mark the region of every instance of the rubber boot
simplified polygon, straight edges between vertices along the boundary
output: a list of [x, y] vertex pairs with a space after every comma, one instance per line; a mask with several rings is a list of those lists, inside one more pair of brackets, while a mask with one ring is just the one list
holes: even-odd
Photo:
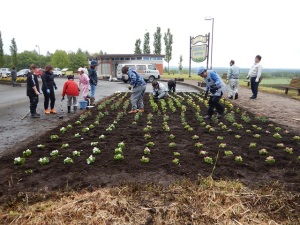
[[71, 106], [66, 107], [68, 108], [68, 113], [70, 113], [71, 107]]
[[92, 97], [90, 99], [90, 105], [93, 106], [94, 104], [95, 99], [96, 98]]
[[73, 106], [74, 114], [76, 114], [77, 110], [77, 106]]

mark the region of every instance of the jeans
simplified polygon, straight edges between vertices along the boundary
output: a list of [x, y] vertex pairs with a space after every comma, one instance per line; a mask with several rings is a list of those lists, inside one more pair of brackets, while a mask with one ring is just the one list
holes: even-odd
[[44, 108], [45, 110], [48, 109], [49, 105], [49, 99], [50, 101], [50, 108], [53, 109], [54, 109], [55, 101], [55, 96], [54, 89], [50, 89], [50, 93], [49, 94], [45, 91], [47, 90], [43, 91], [44, 97]]
[[94, 98], [96, 87], [96, 86], [92, 84], [90, 85], [91, 91], [91, 96], [89, 97]]
[[208, 101], [209, 106], [208, 111], [208, 115], [211, 116], [213, 115], [215, 111], [214, 112], [214, 108], [216, 108], [216, 111], [220, 114], [222, 114], [224, 111], [224, 106], [219, 103], [220, 98], [221, 100], [222, 95], [220, 96], [210, 96], [209, 103]]
[[29, 96], [30, 104], [30, 111], [31, 115], [32, 115], [36, 114], [36, 110], [39, 99], [38, 96], [34, 96], [33, 98], [33, 96]]
[[251, 84], [252, 96], [253, 98], [257, 98], [258, 90], [259, 82], [254, 81], [256, 80], [256, 77], [251, 77], [251, 81], [250, 79]]
[[132, 92], [131, 99], [132, 110], [135, 110], [139, 108], [139, 109], [143, 109], [144, 108], [143, 97], [146, 89], [146, 85], [141, 85], [143, 86], [138, 86], [133, 88]]

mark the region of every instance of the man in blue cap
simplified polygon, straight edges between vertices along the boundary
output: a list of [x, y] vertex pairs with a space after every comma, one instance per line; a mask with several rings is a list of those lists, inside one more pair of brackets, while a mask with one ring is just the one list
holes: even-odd
[[205, 98], [207, 98], [208, 92], [209, 90], [210, 92], [210, 98], [208, 103], [209, 105], [208, 113], [207, 114], [204, 118], [206, 119], [210, 119], [215, 112], [214, 107], [218, 113], [217, 118], [220, 118], [224, 116], [224, 106], [222, 106], [219, 102], [222, 96], [226, 91], [226, 86], [219, 75], [214, 71], [205, 69], [204, 67], [199, 67], [197, 73], [200, 76], [205, 79], [206, 85], [206, 91]]

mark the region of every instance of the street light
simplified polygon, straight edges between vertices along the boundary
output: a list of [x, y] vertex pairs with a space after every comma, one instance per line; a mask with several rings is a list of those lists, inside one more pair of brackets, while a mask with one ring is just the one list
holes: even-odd
[[210, 69], [212, 69], [212, 62], [213, 48], [213, 39], [214, 25], [214, 18], [210, 17], [212, 16], [207, 16], [206, 15], [205, 20], [212, 20], [212, 32], [211, 47], [211, 51], [210, 55], [211, 53], [211, 57], [210, 64], [211, 62], [210, 66]]
[[[34, 46], [37, 47], [39, 51], [39, 64], [40, 62], [40, 49], [39, 45]], [[41, 67], [41, 65], [38, 66]]]

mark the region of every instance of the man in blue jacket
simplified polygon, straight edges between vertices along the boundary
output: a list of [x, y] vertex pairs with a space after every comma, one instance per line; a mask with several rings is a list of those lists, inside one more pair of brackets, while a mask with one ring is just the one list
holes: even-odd
[[133, 88], [132, 89], [131, 102], [132, 108], [130, 112], [129, 111], [130, 114], [140, 112], [138, 111], [144, 112], [144, 107], [143, 98], [146, 88], [146, 83], [142, 77], [141, 75], [140, 75], [135, 71], [127, 66], [124, 66], [122, 69], [122, 73], [128, 75], [128, 79], [130, 84]]
[[197, 74], [203, 78], [205, 78], [204, 79], [206, 83], [206, 96], [205, 94], [206, 98], [209, 90], [210, 92], [210, 98], [208, 103], [209, 105], [208, 113], [207, 114], [204, 118], [206, 119], [210, 119], [215, 112], [214, 107], [218, 113], [217, 118], [221, 118], [224, 114], [224, 108], [219, 102], [222, 96], [226, 91], [226, 86], [219, 75], [214, 71], [205, 69], [204, 67], [200, 67], [198, 70]]

